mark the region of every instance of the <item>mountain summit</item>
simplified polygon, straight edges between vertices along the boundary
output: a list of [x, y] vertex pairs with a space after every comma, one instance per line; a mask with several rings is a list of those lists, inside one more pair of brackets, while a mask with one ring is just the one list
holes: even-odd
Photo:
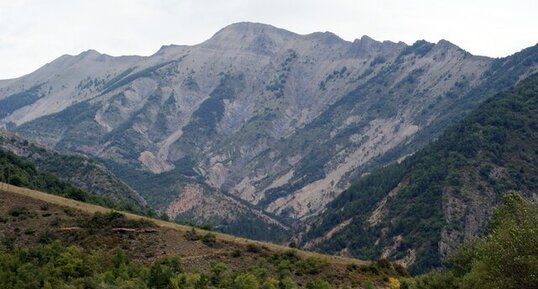
[[[207, 41], [193, 46], [166, 46], [150, 57], [112, 57], [89, 51], [77, 56], [63, 56], [33, 73], [14, 80], [0, 82], [0, 123], [36, 141], [58, 150], [81, 153], [98, 159], [144, 197], [151, 205], [175, 218], [187, 218], [196, 222], [210, 222], [222, 225], [220, 229], [260, 238], [274, 238], [275, 232], [286, 232], [295, 223], [318, 213], [347, 187], [355, 177], [409, 154], [440, 134], [450, 124], [460, 119], [484, 100], [499, 91], [508, 88], [536, 68], [535, 51], [531, 50], [499, 60], [474, 56], [443, 40], [436, 44], [422, 41], [412, 44], [376, 41], [366, 36], [353, 42], [344, 41], [332, 33], [316, 33], [301, 35], [267, 25], [254, 23], [237, 23], [224, 28]], [[264, 229], [259, 223], [268, 224], [274, 231]]]

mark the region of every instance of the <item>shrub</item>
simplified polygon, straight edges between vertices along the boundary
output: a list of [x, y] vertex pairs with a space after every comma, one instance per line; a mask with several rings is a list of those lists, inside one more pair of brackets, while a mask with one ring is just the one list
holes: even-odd
[[253, 275], [249, 273], [240, 273], [234, 280], [234, 288], [239, 289], [258, 289], [260, 286], [256, 276]]
[[146, 219], [131, 220], [126, 218], [124, 215], [116, 211], [111, 211], [107, 213], [103, 213], [97, 212], [89, 219], [82, 220], [83, 227], [94, 229], [112, 228], [114, 227], [133, 228], [156, 227], [156, 224]]
[[199, 227], [202, 229], [208, 231], [212, 231], [212, 227], [211, 224], [203, 224], [203, 225]]
[[317, 257], [308, 257], [298, 263], [297, 264], [297, 273], [304, 274], [311, 274], [309, 275], [319, 274], [322, 270], [323, 268], [327, 266], [328, 262], [328, 260], [323, 258]]
[[216, 235], [210, 232], [208, 232], [202, 237], [202, 241], [205, 245], [210, 246], [212, 246], [216, 244]]
[[163, 212], [159, 217], [161, 220], [166, 221], [170, 221], [170, 220], [169, 216], [165, 213]]
[[237, 249], [234, 249], [231, 254], [232, 257], [236, 258], [241, 256], [242, 254], [241, 250]]
[[25, 207], [17, 207], [10, 209], [8, 212], [8, 214], [14, 217], [16, 217], [29, 214], [29, 212], [27, 208]]
[[53, 242], [53, 241], [57, 239], [57, 236], [51, 232], [47, 230], [39, 236], [38, 241], [39, 243], [44, 244], [49, 244]]
[[308, 283], [306, 287], [308, 289], [330, 289], [332, 288], [328, 282], [324, 280], [317, 278]]
[[53, 219], [50, 223], [50, 224], [52, 227], [56, 227], [59, 226], [61, 220], [59, 220], [61, 219], [57, 217]]
[[255, 244], [251, 243], [247, 244], [246, 248], [247, 252], [256, 253], [260, 253], [261, 251], [261, 247]]
[[184, 235], [187, 240], [191, 241], [195, 241], [200, 240], [200, 237], [194, 228], [191, 228], [191, 230], [186, 232], [185, 235]]

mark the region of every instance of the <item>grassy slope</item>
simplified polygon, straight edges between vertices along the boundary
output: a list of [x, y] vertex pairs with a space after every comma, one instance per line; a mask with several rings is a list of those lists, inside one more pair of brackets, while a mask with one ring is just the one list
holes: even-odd
[[[257, 272], [261, 270], [270, 276], [277, 278], [284, 272], [282, 268], [286, 267], [297, 288], [304, 288], [313, 280], [323, 279], [328, 281], [335, 288], [356, 288], [360, 286], [370, 288], [385, 288], [390, 277], [402, 276], [406, 272], [400, 267], [394, 266], [387, 262], [368, 262], [350, 258], [331, 256], [294, 249], [269, 243], [254, 241], [223, 234], [196, 229], [196, 233], [202, 240], [196, 240], [188, 237], [194, 228], [124, 212], [111, 214], [110, 209], [4, 183], [0, 183], [0, 252], [14, 252], [13, 247], [34, 248], [52, 240], [59, 240], [63, 246], [76, 245], [88, 252], [113, 256], [120, 248], [134, 261], [147, 265], [158, 262], [164, 257], [179, 256], [181, 260], [181, 266], [185, 272], [210, 274], [215, 262], [223, 263], [234, 274], [242, 272]], [[203, 241], [207, 233], [216, 235], [216, 241], [210, 244]], [[117, 214], [120, 218], [109, 221], [107, 216]], [[122, 232], [118, 232], [117, 228], [128, 228]]]
[[[110, 209], [96, 205], [77, 201], [46, 193], [3, 183], [0, 182], [0, 191], [11, 193], [56, 205], [70, 208], [83, 211], [81, 212], [92, 214], [97, 212], [104, 213], [110, 212]], [[266, 242], [262, 242], [233, 236], [231, 235], [214, 232], [218, 240], [235, 243], [240, 245], [255, 244], [269, 248], [271, 251], [282, 252], [289, 250], [289, 247]], [[193, 229], [193, 227], [151, 218], [126, 212], [122, 212], [128, 219], [137, 220], [146, 220], [154, 223], [162, 228], [172, 229], [182, 233], [185, 233]], [[305, 257], [310, 257], [310, 256], [327, 258], [331, 263], [340, 264], [347, 264], [351, 263], [364, 264], [368, 262], [352, 258], [334, 256], [301, 250], [297, 250], [300, 256]], [[197, 229], [202, 235], [209, 231]]]

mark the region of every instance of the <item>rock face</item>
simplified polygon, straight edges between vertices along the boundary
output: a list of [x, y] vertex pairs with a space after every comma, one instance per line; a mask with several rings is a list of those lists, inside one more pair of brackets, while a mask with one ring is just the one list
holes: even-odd
[[[403, 161], [374, 170], [368, 175], [361, 178], [328, 205], [323, 213], [310, 220], [309, 227], [301, 236], [299, 244], [305, 247], [333, 253], [347, 254], [366, 259], [388, 258], [409, 266], [412, 273], [422, 273], [441, 266], [444, 259], [464, 242], [482, 235], [487, 231], [494, 209], [499, 203], [503, 194], [516, 191], [536, 203], [538, 199], [538, 153], [536, 149], [538, 142], [538, 74], [534, 74], [521, 82], [514, 88], [490, 98], [461, 122], [445, 131], [442, 136]], [[527, 63], [538, 63], [538, 46], [515, 56]]]
[[[459, 119], [492, 93], [475, 93], [492, 75], [494, 59], [472, 55], [444, 40], [437, 43], [418, 41], [410, 46], [404, 43], [379, 42], [365, 36], [350, 43], [329, 32], [300, 35], [267, 25], [252, 23], [237, 23], [224, 28], [207, 41], [194, 46], [166, 46], [150, 57], [113, 57], [90, 50], [76, 56], [63, 56], [30, 74], [15, 80], [0, 82], [0, 120], [6, 126], [55, 149], [83, 153], [100, 159], [121, 178], [140, 192], [152, 205], [164, 210], [170, 202], [180, 198], [184, 184], [171, 184], [176, 180], [202, 185], [214, 196], [223, 194], [269, 217], [291, 222], [316, 214], [331, 200], [349, 185], [351, 179], [377, 166], [402, 157], [440, 134], [447, 125]], [[143, 183], [154, 181], [151, 189]]]

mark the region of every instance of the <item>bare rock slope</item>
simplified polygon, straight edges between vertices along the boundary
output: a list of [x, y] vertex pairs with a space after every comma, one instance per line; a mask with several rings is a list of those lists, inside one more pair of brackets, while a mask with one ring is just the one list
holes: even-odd
[[[325, 205], [347, 187], [353, 178], [375, 167], [409, 154], [442, 132], [445, 127], [457, 120], [495, 92], [483, 89], [499, 67], [499, 60], [475, 56], [444, 40], [437, 43], [418, 41], [412, 45], [387, 41], [379, 42], [365, 36], [352, 42], [345, 41], [330, 32], [300, 35], [264, 24], [238, 23], [224, 28], [207, 41], [193, 46], [165, 46], [150, 57], [113, 57], [90, 50], [76, 56], [63, 56], [26, 76], [0, 84], [0, 122], [7, 127], [58, 150], [80, 152], [100, 159], [121, 178], [136, 189], [154, 206], [173, 215], [180, 211], [194, 216], [205, 209], [192, 207], [185, 211], [173, 209], [170, 204], [182, 203], [183, 188], [204, 187], [205, 198], [246, 206], [274, 222], [292, 222], [318, 213]], [[534, 68], [534, 64], [514, 71], [515, 80], [508, 80], [496, 90], [512, 85]]]

